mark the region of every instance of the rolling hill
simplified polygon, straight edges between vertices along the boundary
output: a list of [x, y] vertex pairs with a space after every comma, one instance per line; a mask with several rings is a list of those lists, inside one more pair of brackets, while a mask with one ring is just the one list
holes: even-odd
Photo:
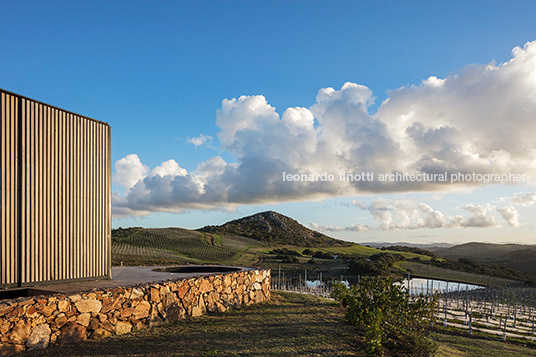
[[[483, 267], [468, 264], [447, 263], [417, 248], [395, 247], [378, 249], [332, 238], [303, 226], [294, 219], [272, 211], [268, 211], [231, 221], [219, 226], [207, 226], [194, 231], [180, 228], [120, 228], [112, 230], [112, 261], [114, 265], [161, 265], [194, 263], [227, 264], [270, 267], [274, 269], [280, 269], [288, 276], [298, 276], [305, 269], [312, 271], [322, 271], [325, 277], [338, 277], [349, 274], [349, 265], [352, 259], [369, 265], [373, 263], [379, 273], [395, 272], [406, 273], [404, 264], [411, 264], [411, 273], [441, 279], [455, 279], [460, 270], [472, 273]], [[513, 256], [497, 254], [504, 259], [523, 261], [533, 258], [531, 251], [512, 253]], [[370, 269], [364, 271], [351, 271], [354, 276], [370, 273]], [[484, 269], [493, 276], [504, 277], [495, 270]], [[383, 258], [388, 264], [376, 264], [376, 260], [383, 262]], [[442, 270], [433, 265], [441, 264]], [[462, 281], [467, 281], [468, 277], [461, 277]], [[332, 258], [323, 258], [323, 253]], [[309, 253], [305, 253], [306, 248], [310, 248]], [[462, 247], [459, 252], [467, 252]], [[487, 279], [489, 285], [494, 285]]]
[[470, 259], [480, 263], [491, 265], [500, 266], [516, 270], [529, 275], [536, 276], [536, 246], [532, 245], [512, 244], [503, 244], [477, 243], [473, 242], [455, 246], [450, 248], [430, 249], [439, 255], [446, 258], [461, 258]]
[[355, 245], [353, 243], [335, 239], [313, 230], [307, 228], [291, 218], [273, 211], [266, 211], [228, 222], [219, 226], [205, 226], [198, 231], [209, 233], [223, 235], [233, 235], [251, 238], [263, 242], [304, 247], [343, 247]]

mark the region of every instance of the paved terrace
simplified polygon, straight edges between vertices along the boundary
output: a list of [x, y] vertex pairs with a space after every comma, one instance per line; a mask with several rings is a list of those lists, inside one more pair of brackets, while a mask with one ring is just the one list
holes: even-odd
[[122, 266], [112, 267], [112, 280], [94, 280], [79, 282], [75, 282], [57, 283], [32, 287], [28, 287], [35, 289], [61, 293], [71, 293], [91, 290], [96, 288], [101, 289], [119, 286], [126, 286], [145, 283], [159, 282], [169, 280], [174, 280], [183, 279], [208, 275], [215, 275], [227, 272], [225, 268], [230, 268], [234, 271], [248, 270], [252, 270], [253, 268], [230, 266], [185, 265], [187, 266], [173, 266], [176, 267], [187, 267], [188, 269], [197, 267], [206, 268], [208, 267], [221, 268], [221, 271], [199, 272], [175, 272], [153, 271], [156, 269], [168, 269], [174, 267], [166, 266]]

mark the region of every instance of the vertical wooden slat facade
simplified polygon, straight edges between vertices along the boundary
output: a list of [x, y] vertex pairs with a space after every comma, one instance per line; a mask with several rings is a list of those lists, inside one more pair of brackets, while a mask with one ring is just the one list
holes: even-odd
[[0, 289], [28, 286], [57, 281], [82, 280], [111, 277], [111, 232], [110, 127], [105, 123], [58, 108], [0, 89], [0, 113], [1, 117], [0, 136], [0, 230], [1, 234], [0, 253]]

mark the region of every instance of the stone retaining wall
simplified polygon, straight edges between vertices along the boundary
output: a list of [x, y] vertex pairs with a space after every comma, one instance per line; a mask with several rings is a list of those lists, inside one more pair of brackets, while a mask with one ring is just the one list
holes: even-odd
[[187, 316], [199, 316], [207, 312], [223, 312], [230, 308], [264, 301], [270, 299], [270, 270], [253, 270], [156, 283], [151, 283], [128, 287], [119, 287], [69, 295], [57, 295], [50, 297], [34, 297], [0, 301], [0, 355], [6, 355], [34, 349], [46, 349], [50, 344], [61, 343], [72, 343], [83, 340], [104, 338], [113, 335], [120, 335], [136, 330], [178, 320]]

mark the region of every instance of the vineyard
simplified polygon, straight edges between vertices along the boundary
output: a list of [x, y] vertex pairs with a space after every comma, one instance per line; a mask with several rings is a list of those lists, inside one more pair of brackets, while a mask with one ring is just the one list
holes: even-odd
[[151, 247], [146, 247], [133, 245], [124, 243], [120, 243], [116, 241], [112, 241], [112, 255], [117, 256], [127, 256], [148, 257], [152, 258], [177, 259], [184, 259], [184, 257], [169, 251], [164, 250]]
[[418, 263], [405, 261], [400, 263], [400, 267], [411, 273], [414, 276], [419, 276], [436, 279], [441, 279], [449, 281], [458, 281], [478, 285], [500, 287], [510, 286], [520, 282], [518, 282], [502, 278], [492, 277], [478, 274], [456, 271]]
[[240, 250], [246, 249], [250, 247], [257, 246], [264, 246], [263, 242], [249, 238], [237, 236], [233, 236], [225, 235], [226, 236], [221, 236], [222, 240], [222, 246], [233, 249]]
[[448, 290], [440, 292], [437, 309], [435, 315], [436, 321], [445, 326], [465, 329], [470, 336], [476, 331], [487, 335], [496, 336], [503, 340], [512, 339], [536, 341], [535, 328], [536, 288], [486, 288], [471, 291], [465, 290]]
[[122, 257], [132, 256], [172, 260], [200, 262], [200, 261], [219, 262], [231, 260], [239, 251], [245, 247], [252, 245], [253, 240], [247, 238], [233, 237], [223, 237], [221, 246], [217, 244], [215, 237], [210, 237], [203, 233], [177, 228], [150, 228], [148, 229], [139, 229], [131, 234], [126, 234], [116, 235], [112, 240], [112, 255], [115, 255], [116, 260]]
[[[437, 281], [427, 278], [425, 286], [416, 286], [412, 283], [406, 287], [407, 282], [402, 283], [411, 296], [435, 296], [437, 303], [433, 314], [430, 318], [430, 323], [440, 331], [446, 329], [464, 330], [469, 335], [476, 335], [497, 340], [518, 342], [536, 347], [536, 288], [526, 287], [516, 287], [486, 288], [468, 285], [464, 283]], [[332, 283], [339, 279], [327, 278], [322, 278], [322, 272], [311, 273], [306, 271], [298, 277], [290, 277], [274, 269], [272, 270], [271, 289], [298, 292], [304, 294], [323, 296], [330, 298], [332, 291]], [[348, 285], [350, 284], [341, 277], [341, 281]], [[309, 280], [305, 283], [308, 276], [316, 280]], [[344, 279], [350, 278], [346, 275]]]

